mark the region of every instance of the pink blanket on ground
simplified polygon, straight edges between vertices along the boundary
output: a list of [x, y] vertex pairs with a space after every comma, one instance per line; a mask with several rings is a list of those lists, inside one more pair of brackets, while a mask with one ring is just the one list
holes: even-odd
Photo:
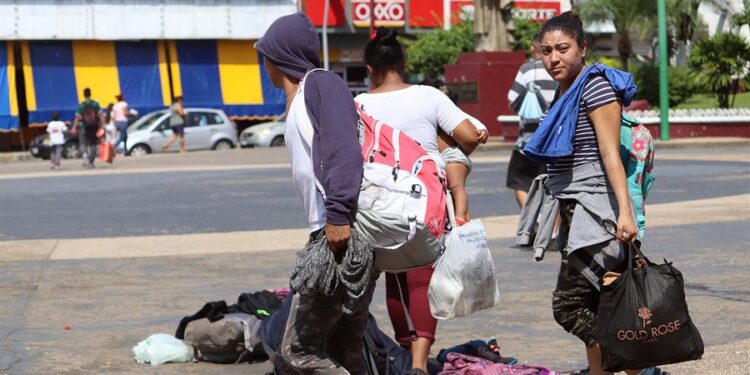
[[523, 364], [507, 365], [501, 363], [497, 363], [484, 359], [457, 353], [451, 353], [447, 355], [448, 360], [444, 365], [441, 375], [558, 375], [560, 374], [541, 366]]

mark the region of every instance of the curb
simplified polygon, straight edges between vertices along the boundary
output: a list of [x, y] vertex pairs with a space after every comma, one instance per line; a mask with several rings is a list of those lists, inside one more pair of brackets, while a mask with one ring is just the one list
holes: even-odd
[[750, 138], [730, 137], [732, 138], [718, 138], [714, 139], [708, 138], [688, 138], [674, 139], [667, 141], [656, 140], [655, 146], [659, 148], [676, 149], [694, 147], [727, 147], [750, 146]]
[[16, 152], [0, 153], [0, 163], [22, 162], [35, 160], [36, 158], [31, 155], [27, 150], [26, 152]]
[[[656, 140], [655, 144], [658, 149], [676, 149], [696, 147], [733, 147], [750, 146], [750, 138], [730, 137], [713, 138], [707, 137], [702, 138], [683, 138], [673, 139], [666, 141]], [[497, 140], [491, 140], [487, 143], [477, 147], [478, 151], [514, 150], [514, 143]]]

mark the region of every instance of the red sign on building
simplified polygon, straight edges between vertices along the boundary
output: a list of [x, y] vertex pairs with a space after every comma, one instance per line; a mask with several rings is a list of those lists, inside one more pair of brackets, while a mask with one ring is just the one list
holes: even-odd
[[[346, 16], [344, 0], [330, 0], [329, 4], [328, 21], [328, 27], [341, 27], [345, 26], [347, 21]], [[325, 0], [308, 0], [303, 2], [303, 7], [304, 11], [316, 27], [322, 27], [324, 19]]]
[[352, 0], [351, 4], [352, 10], [352, 21], [355, 27], [370, 27], [373, 16], [375, 26], [398, 27], [404, 27], [406, 18], [406, 7], [405, 0]]

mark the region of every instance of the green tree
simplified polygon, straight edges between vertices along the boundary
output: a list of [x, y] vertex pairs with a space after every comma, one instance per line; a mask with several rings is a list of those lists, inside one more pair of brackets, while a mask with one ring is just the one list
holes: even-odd
[[408, 70], [412, 73], [422, 74], [427, 77], [435, 77], [444, 73], [444, 65], [456, 63], [460, 52], [471, 52], [475, 50], [477, 38], [474, 32], [473, 21], [464, 21], [448, 30], [440, 29], [433, 32], [420, 34], [415, 40], [402, 39], [401, 41], [406, 47]]
[[[670, 42], [674, 44], [674, 51], [670, 48], [670, 52], [677, 52], [677, 65], [683, 65], [687, 59], [691, 44], [697, 39], [699, 30], [705, 26], [700, 17], [698, 10], [701, 4], [705, 4], [717, 8], [721, 8], [723, 4], [722, 0], [667, 0], [668, 21], [670, 28]], [[657, 27], [655, 17], [653, 23], [649, 29], [654, 29]]]
[[[697, 93], [699, 88], [692, 72], [688, 67], [669, 67], [669, 107], [675, 107], [684, 102], [692, 96]], [[633, 76], [638, 88], [637, 98], [648, 100], [653, 105], [658, 105], [659, 101], [659, 88], [658, 84], [659, 78], [659, 69], [658, 65], [652, 64], [644, 64], [635, 69]]]
[[525, 51], [529, 57], [531, 46], [534, 36], [540, 32], [542, 24], [538, 22], [523, 18], [515, 18], [514, 21], [515, 29], [513, 32], [514, 39], [512, 45], [513, 50]]
[[697, 77], [697, 81], [705, 90], [714, 94], [721, 108], [729, 108], [730, 104], [729, 100], [730, 96], [734, 97], [740, 85], [750, 63], [750, 45], [740, 36], [728, 33], [720, 33], [712, 37], [698, 41], [693, 48], [689, 57], [689, 65]]
[[643, 25], [647, 20], [656, 16], [656, 2], [652, 0], [588, 0], [576, 4], [585, 23], [611, 21], [614, 25], [618, 39], [618, 54], [624, 68], [627, 70], [628, 66], [628, 61], [632, 53], [632, 47], [631, 32], [636, 34], [639, 25]]
[[745, 25], [750, 25], [750, 9], [745, 9], [744, 11], [736, 14], [732, 16], [732, 23], [738, 27], [741, 27]]

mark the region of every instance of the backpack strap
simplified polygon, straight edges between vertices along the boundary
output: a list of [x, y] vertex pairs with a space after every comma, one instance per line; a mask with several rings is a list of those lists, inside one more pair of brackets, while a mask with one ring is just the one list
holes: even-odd
[[399, 142], [401, 131], [397, 129], [392, 129], [392, 141], [394, 148], [394, 156], [395, 162], [392, 171], [393, 179], [395, 183], [398, 178], [398, 172], [400, 169], [400, 142]]
[[368, 375], [381, 375], [378, 370], [376, 364], [374, 357], [372, 354], [372, 350], [377, 347], [372, 339], [366, 331], [363, 337], [364, 344], [363, 347], [364, 356], [368, 365]]
[[246, 362], [251, 360], [254, 353], [255, 346], [261, 342], [258, 334], [262, 321], [253, 315], [250, 319], [243, 319], [239, 321], [243, 327], [243, 331], [245, 350], [244, 352], [240, 354], [234, 364]]

